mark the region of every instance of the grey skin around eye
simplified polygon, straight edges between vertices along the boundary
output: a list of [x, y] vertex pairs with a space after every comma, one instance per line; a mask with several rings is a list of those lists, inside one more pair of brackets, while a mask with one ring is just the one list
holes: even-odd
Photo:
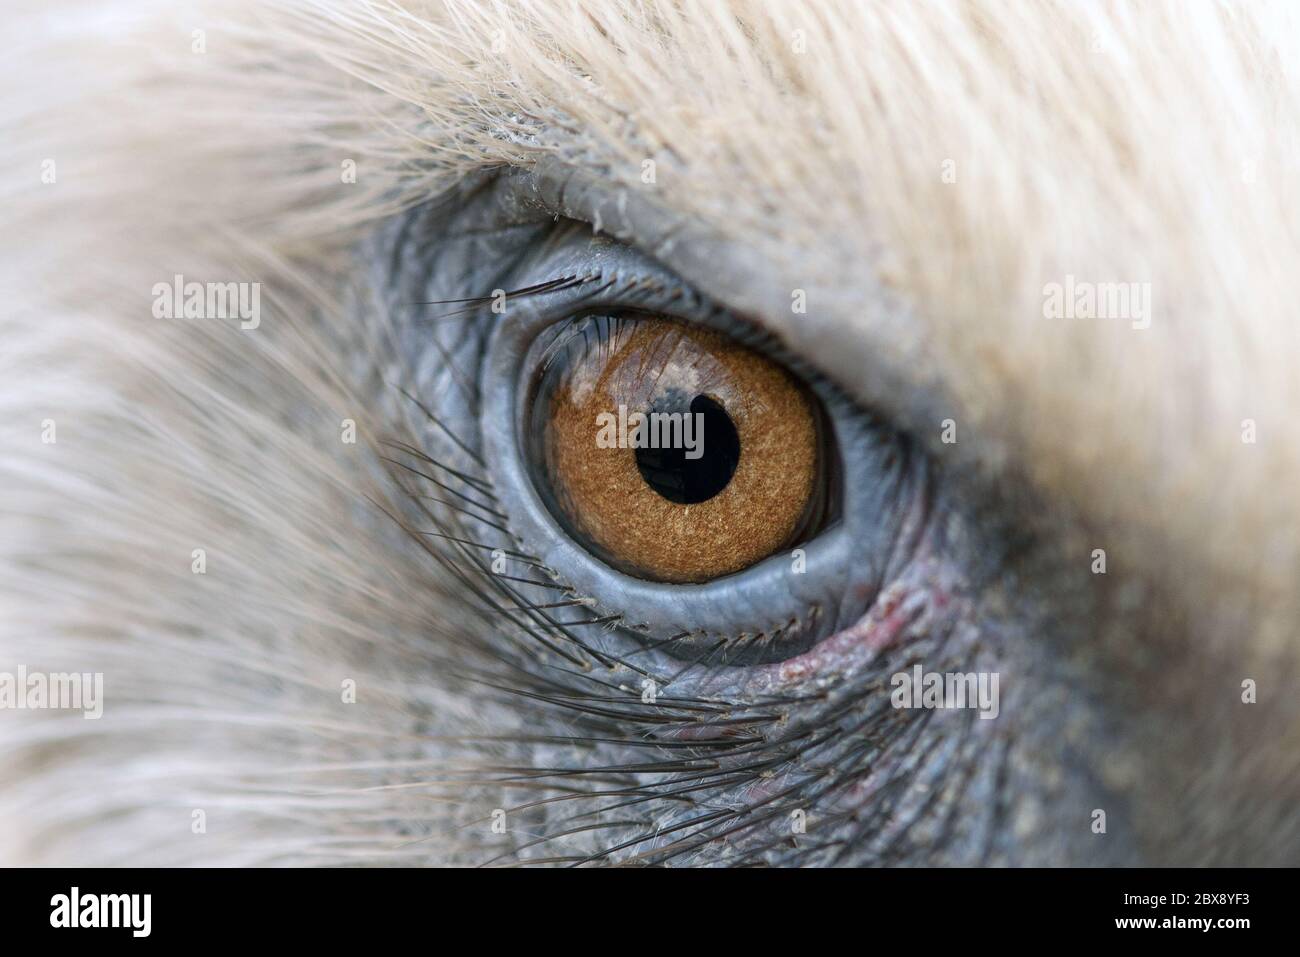
[[[890, 377], [825, 359], [834, 342], [811, 328], [780, 341], [731, 315], [644, 250], [672, 232], [613, 221], [619, 203], [551, 173], [480, 177], [440, 202], [396, 217], [377, 234], [368, 254], [374, 276], [366, 314], [390, 317], [401, 359], [380, 372], [394, 432], [392, 483], [406, 496], [401, 522], [430, 561], [430, 576], [449, 590], [466, 622], [457, 654], [484, 658], [485, 694], [498, 695], [531, 737], [508, 745], [506, 763], [572, 784], [583, 768], [599, 768], [638, 803], [636, 821], [616, 820], [595, 793], [563, 791], [563, 803], [529, 801], [518, 813], [532, 839], [499, 853], [510, 859], [722, 863], [1110, 864], [1169, 859], [1157, 837], [1140, 844], [1133, 821], [1163, 806], [1158, 779], [1132, 773], [1134, 754], [1159, 756], [1159, 745], [1124, 751], [1117, 706], [1137, 699], [1097, 665], [1097, 646], [1142, 649], [1134, 638], [1166, 611], [1158, 596], [1119, 607], [1086, 572], [1088, 539], [1077, 535], [1075, 516], [1026, 494], [1019, 485], [984, 486], [959, 457], [939, 462], [925, 443], [864, 411], [863, 396], [889, 391]], [[808, 550], [808, 574], [798, 581], [771, 561], [719, 582], [687, 588], [635, 581], [595, 561], [553, 521], [532, 486], [518, 437], [532, 341], [570, 311], [616, 303], [710, 324], [771, 354], [813, 385], [835, 426], [844, 486], [842, 525]], [[971, 712], [896, 711], [889, 698], [892, 678], [915, 668], [999, 676], [1003, 696], [995, 719], [982, 720]], [[723, 634], [781, 621], [820, 601], [832, 610], [822, 628], [764, 656], [728, 660], [718, 641], [674, 646], [672, 627]], [[613, 240], [558, 214], [599, 209], [621, 236]], [[816, 843], [791, 846], [787, 818], [797, 811], [819, 823]], [[1108, 840], [1098, 841], [1087, 824], [1098, 807], [1108, 812]], [[910, 404], [900, 378], [876, 412]], [[711, 246], [696, 244], [695, 275], [707, 275]], [[740, 273], [722, 268], [717, 289], [729, 290]], [[678, 230], [675, 257], [694, 239]], [[599, 825], [573, 829], [574, 814]], [[835, 366], [834, 386], [818, 377]]]
[[[488, 462], [496, 499], [494, 524], [510, 528], [513, 547], [553, 573], [555, 581], [582, 598], [595, 617], [617, 623], [622, 631], [690, 658], [721, 642], [714, 665], [766, 662], [788, 659], [858, 619], [913, 548], [927, 501], [925, 464], [898, 434], [882, 425], [756, 330], [719, 309], [641, 253], [575, 223], [554, 220], [518, 198], [515, 181], [470, 183], [440, 209], [421, 210], [391, 225], [379, 238], [377, 259], [399, 279], [388, 307], [411, 317], [405, 329], [423, 402], [440, 424], [426, 438], [440, 448], [439, 461], [462, 472], [476, 467], [476, 457]], [[595, 557], [565, 530], [539, 494], [523, 432], [539, 337], [572, 314], [597, 307], [637, 307], [708, 325], [792, 364], [824, 409], [834, 440], [830, 443], [839, 502], [837, 519], [818, 535], [774, 556], [738, 573], [697, 585], [659, 583], [631, 577]], [[493, 295], [553, 283], [558, 279], [584, 280], [553, 291], [515, 296]], [[519, 582], [529, 598], [540, 604], [547, 597]], [[460, 502], [471, 516], [489, 517], [486, 511]], [[499, 532], [481, 521], [478, 531]]]

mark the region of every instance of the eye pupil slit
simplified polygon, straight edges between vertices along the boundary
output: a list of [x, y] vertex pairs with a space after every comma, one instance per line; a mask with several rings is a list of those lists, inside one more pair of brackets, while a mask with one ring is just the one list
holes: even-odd
[[[723, 406], [711, 397], [701, 394], [692, 399], [687, 410], [699, 428], [698, 457], [688, 457], [686, 447], [660, 448], [638, 448], [635, 455], [637, 466], [644, 481], [662, 497], [678, 504], [695, 504], [709, 500], [725, 489], [736, 471], [741, 451], [739, 435], [735, 425]], [[655, 408], [659, 412], [681, 412], [680, 402], [668, 402], [678, 408]]]

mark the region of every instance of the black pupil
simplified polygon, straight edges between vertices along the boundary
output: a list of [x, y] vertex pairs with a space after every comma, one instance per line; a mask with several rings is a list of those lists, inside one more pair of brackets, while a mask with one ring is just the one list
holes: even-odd
[[[696, 395], [689, 405], [689, 413], [693, 418], [691, 438], [694, 449], [686, 447], [686, 442], [678, 442], [671, 448], [636, 448], [635, 453], [638, 469], [648, 485], [666, 499], [679, 504], [696, 504], [712, 498], [726, 487], [735, 472], [740, 456], [740, 442], [736, 427], [722, 405], [705, 395]], [[682, 411], [679, 404], [677, 410], [659, 407], [654, 412]], [[698, 453], [698, 457], [688, 458], [687, 452]]]

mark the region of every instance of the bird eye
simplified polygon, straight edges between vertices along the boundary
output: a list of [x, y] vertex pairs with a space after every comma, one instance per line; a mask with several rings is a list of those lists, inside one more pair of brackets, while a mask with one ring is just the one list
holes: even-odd
[[[416, 353], [416, 365], [439, 370], [410, 396], [430, 424], [410, 442], [398, 443], [400, 477], [443, 560], [482, 601], [541, 639], [552, 629], [603, 661], [632, 661], [641, 670], [689, 667], [676, 684], [723, 669], [786, 661], [857, 621], [913, 554], [928, 511], [930, 478], [926, 459], [905, 436], [859, 405], [792, 347], [745, 315], [713, 300], [635, 248], [592, 233], [590, 226], [547, 216], [497, 239], [496, 259], [483, 259], [474, 230], [467, 234], [464, 265], [509, 260], [493, 296], [438, 298], [453, 309], [430, 320], [431, 345]], [[481, 195], [493, 215], [520, 216], [513, 182], [502, 182], [500, 197]], [[460, 275], [460, 260], [452, 256], [436, 274]], [[429, 275], [411, 269], [409, 282], [425, 283]]]
[[817, 533], [830, 514], [833, 457], [819, 402], [778, 363], [717, 332], [650, 313], [581, 316], [560, 325], [542, 356], [529, 402], [529, 454], [542, 498], [573, 537], [608, 564], [640, 578], [675, 583], [701, 582], [738, 572]]

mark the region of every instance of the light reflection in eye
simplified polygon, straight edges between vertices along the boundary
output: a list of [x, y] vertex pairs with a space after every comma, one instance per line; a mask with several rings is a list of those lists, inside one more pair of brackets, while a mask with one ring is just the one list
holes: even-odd
[[815, 399], [781, 366], [719, 333], [657, 315], [584, 316], [567, 323], [545, 354], [532, 400], [529, 443], [539, 482], [558, 517], [584, 546], [608, 563], [637, 576], [668, 582], [700, 582], [737, 572], [817, 531], [827, 511], [829, 467], [822, 413]]

